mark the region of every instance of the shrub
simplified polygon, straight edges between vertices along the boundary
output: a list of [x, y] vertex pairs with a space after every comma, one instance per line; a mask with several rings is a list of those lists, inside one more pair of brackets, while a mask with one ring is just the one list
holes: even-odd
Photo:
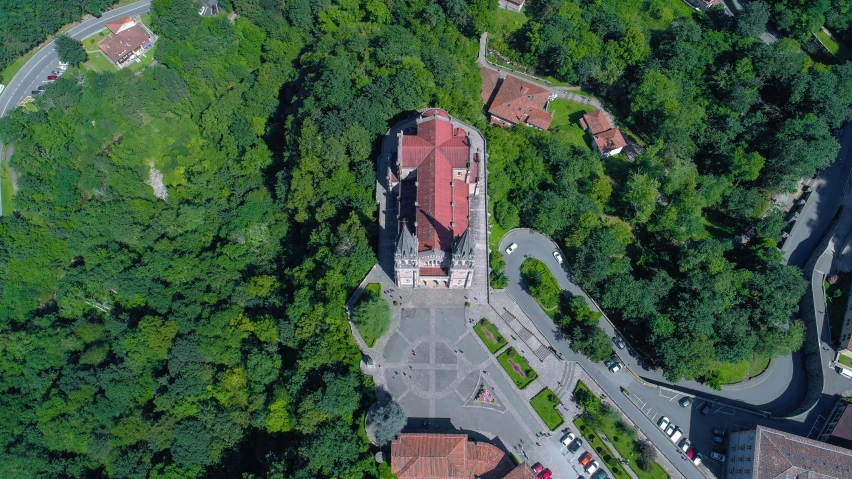
[[396, 402], [392, 400], [391, 401], [370, 410], [366, 422], [368, 430], [372, 431], [378, 446], [383, 446], [391, 441], [400, 433], [407, 423], [408, 418], [400, 405]]
[[637, 463], [642, 470], [646, 472], [652, 472], [657, 456], [656, 449], [652, 443], [646, 439], [636, 441], [636, 447], [638, 455]]

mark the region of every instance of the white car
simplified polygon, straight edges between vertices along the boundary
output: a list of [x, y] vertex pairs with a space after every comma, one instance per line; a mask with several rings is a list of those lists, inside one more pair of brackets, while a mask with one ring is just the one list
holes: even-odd
[[518, 246], [517, 245], [516, 243], [511, 243], [505, 250], [507, 254], [510, 254], [516, 250]]
[[562, 264], [563, 262], [563, 258], [559, 252], [558, 251], [554, 251], [553, 254], [553, 256], [559, 264]]
[[670, 423], [666, 429], [665, 428], [665, 433], [670, 437], [674, 434], [676, 427], [673, 423], [671, 425]]
[[698, 452], [692, 460], [692, 461], [695, 466], [699, 466], [701, 464], [703, 456], [702, 453]]
[[612, 363], [612, 364], [609, 368], [610, 372], [615, 373], [621, 369], [622, 368], [621, 364], [617, 361], [616, 361]]
[[64, 62], [60, 61], [59, 64], [60, 67], [67, 67], [70, 65], [66, 62]]
[[680, 446], [681, 449], [685, 454], [691, 445], [690, 439], [686, 438], [681, 441]]
[[599, 463], [594, 460], [587, 464], [585, 468], [586, 473], [590, 474], [593, 473], [599, 469]]
[[658, 422], [658, 426], [661, 430], [665, 431], [668, 426], [669, 426], [670, 422], [669, 418], [665, 416], [663, 416]]
[[568, 446], [576, 439], [576, 437], [573, 432], [569, 432], [561, 441], [562, 444], [567, 447]]

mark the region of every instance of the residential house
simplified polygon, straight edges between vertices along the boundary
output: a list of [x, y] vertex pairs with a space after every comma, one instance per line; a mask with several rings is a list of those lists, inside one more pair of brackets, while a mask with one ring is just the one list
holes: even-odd
[[139, 55], [152, 46], [153, 41], [148, 31], [140, 25], [137, 24], [103, 41], [99, 46], [102, 51], [117, 67], [121, 68], [125, 66]]
[[468, 436], [464, 434], [401, 434], [391, 444], [391, 472], [401, 479], [536, 479], [526, 462], [515, 467], [507, 455], [497, 447], [487, 443], [468, 440]]
[[818, 478], [852, 479], [852, 450], [760, 426], [753, 430], [730, 433], [728, 444], [726, 462], [722, 463], [726, 479], [777, 479]]
[[834, 361], [835, 368], [840, 374], [848, 378], [852, 378], [852, 294], [849, 295], [845, 309], [844, 317], [840, 332], [839, 343], [837, 350], [837, 354]]
[[132, 17], [128, 16], [123, 18], [112, 21], [106, 24], [106, 27], [114, 34], [118, 34], [133, 27], [137, 25], [137, 21]]
[[592, 139], [592, 144], [594, 149], [604, 156], [612, 156], [620, 153], [627, 144], [619, 128], [617, 127], [613, 128], [603, 111], [599, 109], [586, 114], [579, 120], [580, 127], [589, 134]]
[[852, 449], [852, 409], [848, 398], [839, 398], [837, 402], [825, 421], [825, 423], [817, 439], [822, 442], [848, 449]]
[[423, 112], [416, 120], [416, 134], [399, 131], [396, 162], [390, 165], [386, 176], [398, 202], [398, 239], [395, 254], [394, 277], [398, 287], [443, 286], [453, 288], [470, 288], [473, 278], [475, 237], [469, 229], [470, 215], [470, 198], [478, 194], [480, 162], [485, 152], [472, 146], [468, 131], [470, 127], [453, 119], [443, 110], [433, 108]]
[[525, 3], [525, 0], [499, 0], [498, 5], [500, 8], [516, 12], [520, 12], [523, 7]]
[[481, 68], [481, 74], [483, 78], [483, 87], [481, 94], [492, 124], [500, 126], [510, 127], [521, 124], [543, 130], [547, 130], [553, 118], [546, 110], [548, 102], [557, 96], [553, 93], [539, 86], [510, 75], [500, 80], [497, 73], [487, 68]]

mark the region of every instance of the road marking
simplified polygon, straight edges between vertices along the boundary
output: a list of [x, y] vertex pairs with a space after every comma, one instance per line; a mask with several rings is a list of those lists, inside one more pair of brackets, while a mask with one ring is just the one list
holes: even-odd
[[[821, 415], [818, 415], [813, 424], [807, 436], [810, 439], [812, 435], [816, 437], [825, 425], [826, 418]], [[823, 424], [818, 427], [817, 425], [821, 420]]]
[[[720, 413], [730, 415], [732, 416], [736, 414], [736, 410], [732, 408], [725, 406], [719, 406], [719, 408], [713, 413]], [[731, 412], [724, 411], [723, 409], [729, 409]]]

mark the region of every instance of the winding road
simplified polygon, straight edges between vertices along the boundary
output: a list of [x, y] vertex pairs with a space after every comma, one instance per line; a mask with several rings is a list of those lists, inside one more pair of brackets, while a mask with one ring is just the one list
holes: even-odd
[[[52, 40], [31, 58], [14, 77], [0, 95], [0, 117], [4, 116], [13, 109], [27, 96], [40, 85], [46, 81], [46, 77], [58, 67], [59, 59]], [[82, 40], [103, 30], [108, 22], [120, 17], [140, 15], [151, 10], [151, 0], [143, 0], [105, 12], [99, 17], [88, 18], [65, 33], [76, 40]], [[0, 152], [3, 148], [2, 142], [0, 143]], [[0, 215], [4, 213], [0, 209]]]

